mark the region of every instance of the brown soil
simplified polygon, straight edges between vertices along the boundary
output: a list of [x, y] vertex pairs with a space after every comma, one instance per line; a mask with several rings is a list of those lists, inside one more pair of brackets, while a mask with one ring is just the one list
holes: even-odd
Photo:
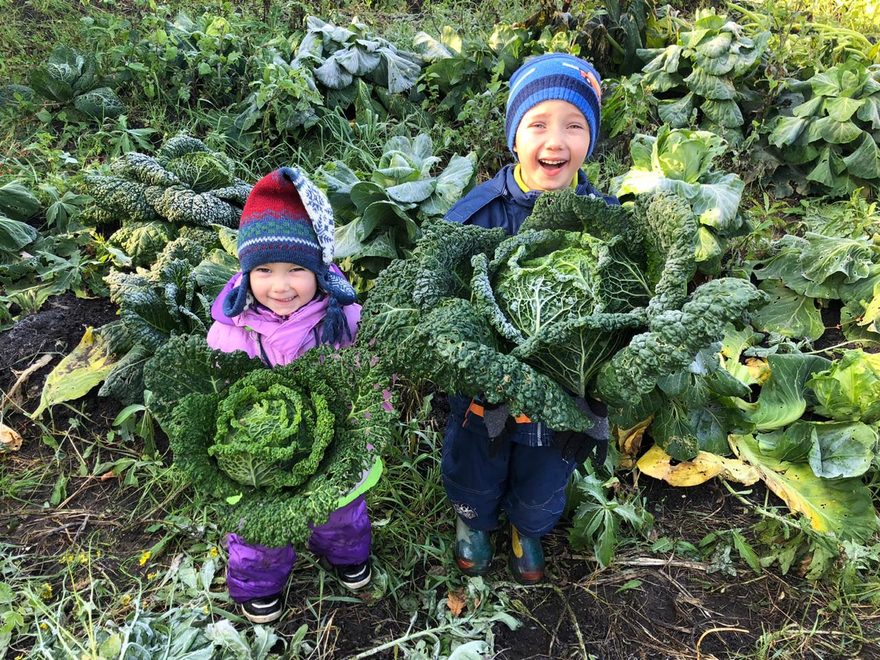
[[76, 346], [88, 325], [97, 328], [116, 319], [116, 309], [106, 298], [80, 299], [69, 293], [49, 299], [43, 310], [19, 320], [14, 327], [0, 334], [0, 391], [7, 391], [17, 378], [16, 372], [22, 372], [44, 354], [51, 354], [53, 358], [51, 363], [27, 379], [29, 395], [36, 391], [38, 397], [44, 378], [60, 359]]

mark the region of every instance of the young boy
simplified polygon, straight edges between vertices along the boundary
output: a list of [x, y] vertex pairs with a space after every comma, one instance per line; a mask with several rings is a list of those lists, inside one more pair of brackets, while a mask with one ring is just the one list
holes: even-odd
[[[326, 196], [296, 169], [282, 168], [262, 178], [254, 187], [243, 209], [237, 241], [240, 270], [227, 284], [212, 306], [213, 323], [206, 338], [210, 347], [227, 352], [240, 350], [260, 359], [269, 367], [287, 364], [319, 344], [327, 343], [339, 347], [353, 343], [361, 314], [354, 290], [332, 261], [334, 245], [333, 214]], [[255, 624], [276, 621], [282, 614], [282, 592], [297, 557], [292, 545], [272, 548], [250, 544], [233, 533], [227, 535], [228, 549], [227, 584], [232, 599], [241, 604], [245, 616]], [[344, 586], [355, 591], [370, 583], [371, 527], [363, 494], [352, 484], [351, 502], [333, 512], [325, 524], [313, 526], [308, 549], [327, 560]], [[373, 470], [381, 470], [381, 462], [375, 461]], [[359, 489], [373, 480], [363, 479]]]
[[[451, 410], [443, 446], [442, 473], [447, 494], [457, 514], [455, 556], [459, 568], [467, 575], [484, 575], [489, 569], [493, 553], [490, 534], [498, 525], [502, 509], [511, 523], [510, 571], [520, 583], [533, 584], [544, 579], [544, 557], [540, 539], [556, 525], [565, 507], [565, 487], [572, 472], [586, 457], [590, 448], [607, 443], [608, 427], [603, 404], [596, 401], [588, 402], [596, 418], [589, 434], [555, 433], [545, 426], [522, 418], [508, 419], [501, 436], [492, 437], [488, 429], [501, 425], [486, 423], [499, 407], [453, 395], [449, 397]], [[529, 60], [511, 76], [505, 128], [508, 146], [519, 162], [504, 167], [494, 178], [476, 187], [446, 213], [449, 221], [489, 228], [501, 227], [510, 235], [516, 234], [542, 191], [572, 188], [579, 194], [605, 198], [606, 203], [618, 205], [616, 198], [602, 195], [591, 185], [580, 168], [593, 151], [600, 127], [601, 79], [590, 63], [570, 55], [554, 53]]]

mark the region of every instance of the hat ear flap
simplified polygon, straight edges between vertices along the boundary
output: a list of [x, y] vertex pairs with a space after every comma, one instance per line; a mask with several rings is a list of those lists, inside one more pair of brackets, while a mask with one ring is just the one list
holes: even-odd
[[338, 275], [329, 269], [326, 269], [321, 272], [315, 274], [320, 288], [327, 292], [329, 296], [335, 299], [342, 305], [348, 305], [357, 301], [357, 293], [349, 282], [343, 277]]
[[228, 292], [223, 303], [223, 312], [227, 317], [231, 318], [242, 313], [247, 305], [250, 294], [250, 272], [244, 272], [238, 284]]
[[350, 339], [350, 333], [345, 315], [339, 302], [336, 298], [331, 295], [329, 299], [323, 322], [323, 332], [321, 338], [322, 342], [334, 345], [338, 344], [346, 337]]

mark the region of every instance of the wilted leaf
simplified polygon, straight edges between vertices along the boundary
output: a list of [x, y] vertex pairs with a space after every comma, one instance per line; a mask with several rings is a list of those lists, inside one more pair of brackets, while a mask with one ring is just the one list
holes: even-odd
[[39, 406], [30, 416], [35, 419], [48, 408], [55, 404], [80, 398], [106, 378], [115, 363], [116, 358], [110, 355], [104, 337], [94, 334], [94, 330], [90, 325], [86, 330], [78, 346], [58, 364], [48, 376], [44, 385]]
[[0, 422], [0, 454], [19, 450], [22, 445], [22, 436], [13, 429]]
[[806, 516], [815, 530], [821, 532], [834, 532], [839, 538], [865, 541], [877, 531], [877, 518], [869, 489], [859, 478], [829, 479], [817, 477], [808, 464], [794, 464], [776, 460], [762, 454], [754, 437], [750, 435], [730, 435], [730, 443], [736, 454], [756, 468], [769, 489], [786, 502], [789, 508]]
[[758, 358], [747, 358], [745, 364], [747, 372], [750, 376], [752, 382], [759, 385], [763, 385], [770, 376], [771, 371], [768, 363], [766, 359]]
[[653, 420], [653, 416], [650, 416], [632, 427], [625, 429], [614, 427], [614, 434], [616, 438], [618, 449], [621, 454], [621, 467], [627, 468], [632, 467], [634, 459], [641, 447], [641, 442], [646, 430]]
[[739, 460], [726, 458], [710, 453], [700, 451], [694, 460], [681, 462], [673, 466], [671, 462], [671, 457], [658, 446], [654, 446], [639, 459], [637, 466], [641, 471], [652, 477], [664, 480], [675, 487], [684, 487], [698, 485], [718, 476], [747, 485], [751, 485], [759, 480], [760, 475], [755, 468]]
[[456, 617], [460, 616], [466, 605], [466, 600], [463, 591], [458, 590], [456, 591], [449, 591], [447, 597], [447, 606], [451, 613]]

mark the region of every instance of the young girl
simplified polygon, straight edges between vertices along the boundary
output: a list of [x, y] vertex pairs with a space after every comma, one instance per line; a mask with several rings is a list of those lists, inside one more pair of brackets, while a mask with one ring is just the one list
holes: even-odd
[[[603, 403], [587, 401], [594, 426], [588, 434], [558, 433], [523, 416], [509, 419], [505, 406], [487, 406], [486, 402], [450, 395], [450, 411], [443, 447], [442, 475], [447, 494], [457, 514], [455, 556], [459, 568], [469, 576], [488, 573], [494, 551], [490, 533], [498, 527], [502, 510], [511, 524], [510, 570], [516, 580], [529, 585], [543, 580], [545, 563], [540, 539], [555, 526], [565, 506], [565, 486], [572, 473], [594, 448], [607, 447], [608, 425]], [[619, 204], [615, 198], [604, 196], [589, 182], [580, 167], [593, 151], [598, 135], [601, 109], [600, 76], [590, 63], [567, 54], [552, 53], [527, 61], [511, 76], [505, 127], [507, 143], [517, 162], [504, 168], [492, 179], [474, 188], [447, 212], [446, 220], [489, 228], [501, 227], [510, 235], [516, 234], [543, 191], [572, 188], [577, 194], [604, 198], [608, 204]], [[489, 431], [497, 427], [506, 429], [500, 434]]]
[[[254, 187], [243, 209], [237, 241], [240, 270], [227, 284], [212, 306], [213, 323], [206, 338], [210, 347], [227, 352], [241, 350], [261, 359], [268, 367], [287, 364], [321, 343], [341, 347], [353, 343], [360, 317], [355, 291], [332, 261], [334, 249], [333, 216], [327, 197], [296, 169], [282, 168], [262, 178]], [[245, 616], [254, 623], [267, 623], [279, 619], [282, 612], [282, 592], [297, 557], [292, 545], [272, 548], [248, 544], [235, 534], [228, 534], [227, 582], [231, 598], [241, 604]], [[369, 584], [371, 577], [370, 561], [371, 529], [363, 494], [331, 514], [325, 524], [313, 526], [308, 548], [333, 566], [342, 584], [353, 591]]]

